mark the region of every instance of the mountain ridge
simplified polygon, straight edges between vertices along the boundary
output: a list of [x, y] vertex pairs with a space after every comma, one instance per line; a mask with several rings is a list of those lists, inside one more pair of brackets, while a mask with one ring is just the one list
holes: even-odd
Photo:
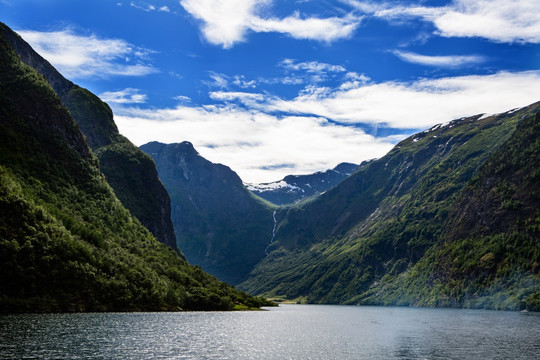
[[331, 169], [310, 174], [300, 175], [286, 175], [282, 180], [266, 183], [244, 183], [248, 190], [260, 197], [278, 206], [289, 205], [316, 196], [329, 190], [355, 171], [360, 165], [344, 162]]
[[[423, 288], [408, 286], [418, 292], [417, 297], [409, 293], [406, 302], [387, 294], [392, 287], [393, 294], [403, 293], [405, 285], [395, 280], [411, 271], [419, 271], [415, 264], [432, 264], [429, 255], [436, 251], [448, 230], [444, 227], [461, 192], [493, 154], [516, 134], [516, 126], [524, 119], [532, 119], [540, 109], [540, 104], [536, 103], [524, 108], [488, 117], [478, 115], [435, 126], [400, 142], [384, 157], [359, 170], [332, 189], [307, 203], [278, 210], [279, 225], [269, 255], [261, 261], [240, 288], [256, 293], [316, 303], [414, 304], [428, 306], [434, 302], [427, 279]], [[499, 292], [512, 298], [513, 302], [491, 301], [484, 303], [487, 308], [535, 308], [531, 301], [516, 298], [510, 285]], [[455, 301], [454, 306], [479, 306], [483, 300], [461, 300]], [[540, 247], [530, 235], [524, 234], [527, 241], [523, 243], [526, 250]], [[537, 285], [527, 289], [527, 297], [534, 297], [539, 290]], [[516, 203], [506, 202], [506, 212]], [[439, 299], [440, 306], [452, 306]], [[522, 257], [514, 262], [525, 261]], [[428, 277], [429, 271], [421, 275]]]

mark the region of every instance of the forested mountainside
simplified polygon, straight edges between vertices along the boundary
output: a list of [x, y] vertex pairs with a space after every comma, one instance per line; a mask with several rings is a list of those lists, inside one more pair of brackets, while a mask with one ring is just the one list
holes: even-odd
[[78, 124], [44, 77], [31, 67], [23, 63], [5, 36], [8, 30], [3, 24], [0, 36], [0, 312], [174, 310], [180, 309], [209, 310], [258, 307], [266, 303], [264, 299], [252, 297], [225, 284], [196, 267], [190, 265], [172, 249], [161, 243], [125, 208], [99, 169], [99, 161], [88, 146]]
[[369, 295], [366, 300], [387, 303], [447, 306], [463, 306], [518, 310], [526, 309], [540, 311], [540, 139], [540, 111], [525, 117], [519, 124], [513, 136], [493, 154], [460, 194], [450, 210], [443, 240], [404, 276], [384, 283], [377, 291]]
[[354, 172], [358, 167], [358, 165], [349, 163], [341, 163], [334, 168], [329, 170], [303, 175], [288, 175], [281, 180], [274, 182], [257, 184], [251, 183], [245, 184], [248, 189], [256, 195], [276, 205], [289, 205], [316, 196], [329, 190]]
[[101, 170], [114, 190], [116, 195], [129, 210], [160, 241], [176, 249], [176, 241], [170, 215], [170, 199], [165, 189], [159, 180], [155, 166], [150, 158], [119, 133], [113, 118], [113, 114], [109, 106], [89, 91], [78, 86], [66, 79], [44, 59], [38, 54], [19, 36], [5, 25], [0, 23], [0, 31], [24, 63], [32, 67], [44, 76], [61, 100], [62, 104], [66, 106], [77, 123], [90, 147], [99, 160]]
[[312, 201], [278, 211], [277, 232], [269, 254], [239, 287], [255, 293], [316, 303], [378, 304], [474, 307], [539, 310], [540, 280], [538, 272], [540, 263], [538, 153], [538, 134], [540, 103], [490, 117], [476, 116], [455, 120], [445, 125], [439, 125], [402, 141], [384, 157], [361, 168], [334, 188]]
[[222, 280], [235, 284], [245, 280], [250, 271], [265, 255], [265, 249], [271, 241], [274, 227], [273, 209], [272, 205], [255, 196], [246, 189], [237, 174], [224, 165], [212, 163], [199, 155], [191, 143], [163, 144], [155, 141], [141, 146], [141, 149], [154, 158], [160, 177], [171, 197], [172, 217], [179, 246], [190, 263], [196, 264]]

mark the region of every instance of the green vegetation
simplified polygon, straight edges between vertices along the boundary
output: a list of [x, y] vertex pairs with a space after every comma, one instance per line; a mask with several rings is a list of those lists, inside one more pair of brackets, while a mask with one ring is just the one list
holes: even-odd
[[25, 63], [35, 69], [44, 76], [46, 80], [60, 98], [62, 104], [66, 106], [81, 131], [84, 135], [87, 143], [99, 159], [101, 170], [106, 176], [117, 196], [130, 211], [157, 239], [175, 249], [177, 248], [173, 227], [170, 216], [170, 199], [165, 189], [159, 180], [155, 166], [149, 157], [142, 152], [127, 139], [120, 135], [113, 119], [113, 114], [109, 106], [89, 91], [78, 86], [66, 79], [44, 59], [38, 54], [20, 37], [5, 25], [0, 23], [0, 32]]
[[253, 293], [290, 299], [304, 297], [311, 303], [371, 304], [474, 307], [516, 309], [537, 309], [539, 256], [538, 227], [539, 210], [538, 153], [538, 119], [539, 103], [519, 111], [483, 119], [475, 117], [455, 121], [443, 127], [436, 127], [401, 142], [389, 154], [361, 169], [332, 190], [313, 201], [281, 212], [281, 220], [273, 250], [256, 268], [240, 287]]
[[[460, 195], [459, 199], [454, 204], [447, 223], [447, 233], [439, 245], [400, 279], [383, 278], [384, 285], [378, 288], [379, 293], [370, 294], [367, 301], [377, 301], [428, 306], [461, 306], [475, 308], [487, 308], [511, 310], [526, 310], [540, 311], [540, 240], [540, 213], [539, 209], [540, 189], [537, 175], [540, 164], [540, 113], [528, 115], [521, 121], [512, 137], [492, 155]], [[508, 202], [520, 205], [508, 207]]]
[[117, 198], [98, 167], [98, 160], [90, 151], [78, 126], [45, 79], [32, 68], [22, 63], [5, 39], [0, 35], [0, 308], [2, 312], [55, 311], [214, 310], [232, 310], [236, 308], [255, 308], [271, 304], [262, 298], [256, 298], [235, 289], [204, 272], [198, 267], [191, 266], [172, 249], [157, 241], [151, 234], [124, 206]]

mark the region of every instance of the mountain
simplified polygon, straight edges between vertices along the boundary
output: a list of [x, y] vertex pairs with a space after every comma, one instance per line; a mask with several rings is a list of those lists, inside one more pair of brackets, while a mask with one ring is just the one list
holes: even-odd
[[0, 32], [25, 64], [29, 65], [43, 75], [60, 98], [63, 105], [67, 107], [86, 139], [90, 147], [99, 160], [101, 170], [105, 175], [117, 196], [130, 211], [134, 215], [147, 227], [158, 240], [176, 249], [176, 242], [172, 223], [170, 219], [170, 199], [165, 189], [159, 180], [155, 166], [150, 158], [119, 133], [113, 118], [113, 114], [109, 106], [89, 91], [78, 86], [63, 77], [60, 73], [38, 54], [19, 36], [5, 25], [0, 24]]
[[[445, 306], [461, 306], [516, 310], [540, 310], [540, 160], [540, 113], [536, 105], [536, 114], [520, 113], [521, 120], [511, 138], [495, 151], [463, 190], [451, 208], [442, 242], [404, 276], [380, 286], [376, 297], [386, 303], [396, 303]], [[366, 300], [371, 301], [373, 294]]]
[[278, 210], [276, 235], [268, 256], [261, 261], [240, 288], [256, 293], [314, 303], [368, 304], [477, 307], [515, 309], [539, 309], [540, 281], [538, 274], [540, 260], [538, 189], [538, 117], [540, 102], [530, 106], [490, 117], [474, 116], [439, 125], [402, 141], [385, 156], [366, 165], [335, 187], [311, 201]]
[[99, 161], [90, 148], [79, 126], [45, 78], [33, 68], [23, 63], [4, 34], [8, 29], [1, 24], [0, 41], [0, 312], [102, 311], [211, 310], [230, 310], [236, 308], [259, 307], [267, 302], [263, 299], [255, 298], [231, 287], [188, 263], [172, 249], [161, 243], [124, 207], [100, 170]]
[[191, 143], [187, 142], [172, 144], [165, 144], [152, 142], [140, 147], [154, 159], [161, 180], [170, 194], [172, 210], [172, 217], [178, 244], [190, 263], [196, 264], [220, 279], [235, 284], [241, 282], [261, 259], [266, 255], [265, 250], [271, 241], [274, 227], [273, 207], [248, 191], [236, 173], [226, 166], [212, 163], [200, 156]]
[[274, 182], [257, 184], [249, 183], [245, 184], [248, 189], [256, 195], [276, 205], [289, 205], [297, 202], [325, 192], [331, 189], [348, 176], [352, 174], [358, 167], [358, 165], [349, 163], [341, 163], [333, 169], [328, 170], [306, 175], [289, 175], [279, 181]]

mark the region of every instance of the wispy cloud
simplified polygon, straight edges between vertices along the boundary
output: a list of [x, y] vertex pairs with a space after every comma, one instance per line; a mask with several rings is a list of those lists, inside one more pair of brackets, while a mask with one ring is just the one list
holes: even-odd
[[244, 103], [251, 103], [254, 101], [262, 101], [267, 98], [262, 94], [255, 93], [237, 92], [229, 92], [219, 91], [217, 92], [211, 92], [209, 95], [211, 99], [221, 101], [234, 101], [239, 100]]
[[141, 76], [159, 72], [156, 68], [146, 62], [151, 51], [137, 47], [119, 39], [101, 39], [94, 35], [79, 35], [68, 29], [63, 31], [49, 32], [43, 32], [24, 30], [17, 31], [37, 52], [50, 62], [65, 76], [71, 79], [76, 79], [96, 77], [123, 76]]
[[192, 101], [192, 99], [190, 97], [182, 95], [177, 95], [179, 96], [176, 96], [172, 99], [179, 101], [181, 103], [191, 103]]
[[436, 29], [436, 34], [446, 37], [481, 37], [492, 41], [510, 43], [516, 42], [525, 43], [540, 43], [540, 14], [538, 0], [455, 0], [448, 5], [437, 7], [428, 7], [413, 5], [408, 6], [396, 5], [390, 2], [376, 3], [353, 0], [343, 0], [347, 3], [368, 15], [393, 21], [410, 17], [416, 17], [432, 23]]
[[271, 15], [269, 11], [270, 0], [257, 1], [253, 0], [230, 0], [226, 1], [214, 0], [181, 0], [180, 2], [184, 9], [194, 17], [202, 22], [202, 33], [207, 41], [213, 44], [229, 48], [239, 42], [243, 42], [248, 31], [259, 32], [273, 32], [282, 33], [297, 39], [303, 39], [330, 42], [351, 36], [360, 23], [361, 18], [350, 15], [341, 18], [337, 17], [322, 18], [312, 17], [302, 17], [297, 11], [288, 17], [280, 18]]
[[251, 88], [255, 88], [257, 85], [257, 81], [253, 80], [247, 80], [245, 76], [243, 75], [235, 75], [233, 80], [232, 83], [237, 86], [244, 89]]
[[211, 71], [207, 74], [212, 80], [202, 82], [213, 89], [229, 89], [235, 87], [242, 89], [254, 89], [262, 84], [273, 85], [277, 84], [288, 85], [299, 85], [309, 83], [320, 83], [331, 80], [338, 81], [360, 81], [364, 82], [370, 79], [364, 75], [353, 72], [348, 72], [344, 66], [315, 61], [311, 61], [299, 62], [294, 59], [287, 58], [280, 61], [276, 67], [283, 69], [283, 75], [269, 78], [260, 77], [253, 79], [249, 79], [244, 75], [238, 75], [231, 76], [221, 73]]
[[211, 71], [210, 72], [209, 70], [208, 75], [212, 80], [213, 81], [203, 81], [206, 85], [212, 88], [218, 88], [225, 89], [229, 87], [229, 80], [230, 80], [229, 76], [224, 74]]
[[118, 91], [110, 92], [110, 91], [99, 94], [99, 96], [103, 101], [108, 103], [125, 104], [138, 104], [145, 103], [147, 99], [147, 95], [141, 93], [139, 89], [130, 88], [126, 88], [126, 89]]
[[437, 56], [423, 55], [411, 52], [409, 52], [396, 50], [392, 53], [407, 62], [423, 65], [441, 67], [447, 67], [451, 68], [455, 67], [459, 67], [467, 65], [478, 64], [486, 61], [485, 57], [477, 55], [455, 55]]
[[321, 62], [316, 61], [304, 62], [297, 62], [293, 59], [285, 59], [281, 61], [279, 65], [284, 68], [289, 70], [300, 71], [305, 71], [311, 73], [316, 73], [320, 74], [330, 72], [345, 72], [346, 70], [343, 66], [337, 65], [333, 65]]
[[[134, 8], [147, 12], [157, 11], [162, 12], [167, 12], [167, 13], [171, 12], [170, 8], [167, 6], [157, 6], [144, 1], [131, 1], [129, 5]], [[117, 3], [118, 6], [122, 6], [122, 3]]]

